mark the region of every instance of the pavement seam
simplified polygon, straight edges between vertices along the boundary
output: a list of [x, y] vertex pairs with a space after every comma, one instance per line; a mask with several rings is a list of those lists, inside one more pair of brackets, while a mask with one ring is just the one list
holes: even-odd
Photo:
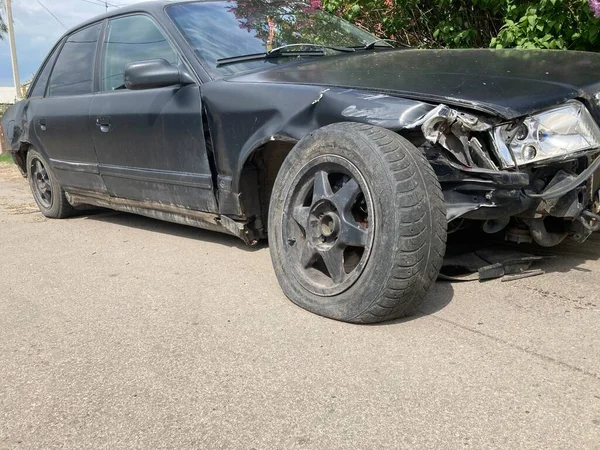
[[[429, 314], [429, 316], [439, 321], [446, 323], [475, 334], [492, 340], [498, 343], [503, 344], [532, 356], [534, 356], [544, 361], [556, 364], [568, 369], [593, 378], [597, 381], [600, 381], [600, 375], [594, 372], [589, 371], [583, 368], [575, 366], [557, 359], [534, 351], [510, 342], [504, 340], [494, 336], [447, 319], [442, 318], [434, 314]], [[425, 316], [428, 314], [424, 313], [422, 314]]]

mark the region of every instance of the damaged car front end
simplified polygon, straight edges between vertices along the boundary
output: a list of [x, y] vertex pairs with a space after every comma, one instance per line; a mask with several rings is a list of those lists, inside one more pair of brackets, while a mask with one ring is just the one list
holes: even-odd
[[441, 104], [407, 128], [420, 128], [426, 143], [422, 146], [442, 185], [445, 198], [450, 231], [466, 220], [482, 221], [484, 232], [495, 233], [506, 230], [506, 239], [518, 242], [534, 242], [545, 247], [557, 245], [568, 237], [582, 243], [594, 232], [600, 230], [600, 157], [600, 128], [584, 104], [577, 100], [570, 100], [562, 105], [510, 121], [506, 121], [458, 111]]

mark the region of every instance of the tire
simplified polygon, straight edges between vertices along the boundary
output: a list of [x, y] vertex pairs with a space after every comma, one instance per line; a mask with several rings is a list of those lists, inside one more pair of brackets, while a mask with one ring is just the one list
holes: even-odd
[[54, 218], [59, 219], [68, 217], [73, 214], [75, 210], [69, 203], [61, 186], [58, 182], [55, 175], [46, 159], [36, 150], [32, 149], [27, 152], [26, 166], [27, 170], [27, 176], [34, 199], [43, 215], [49, 218]]
[[436, 175], [423, 154], [407, 140], [391, 131], [370, 125], [353, 123], [337, 123], [317, 130], [300, 141], [286, 158], [275, 181], [269, 209], [268, 236], [274, 270], [284, 293], [295, 304], [314, 313], [337, 320], [355, 323], [373, 323], [404, 317], [413, 314], [438, 276], [445, 251], [447, 232], [444, 198]]

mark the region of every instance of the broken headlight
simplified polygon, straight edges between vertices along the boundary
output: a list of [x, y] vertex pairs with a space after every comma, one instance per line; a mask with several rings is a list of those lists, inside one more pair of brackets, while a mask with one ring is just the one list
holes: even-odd
[[496, 127], [494, 133], [497, 155], [501, 160], [503, 168], [515, 167], [515, 163], [520, 166], [550, 159], [561, 159], [566, 158], [578, 152], [600, 147], [600, 130], [589, 112], [582, 103], [575, 101], [570, 101], [562, 105], [528, 117], [522, 121]]

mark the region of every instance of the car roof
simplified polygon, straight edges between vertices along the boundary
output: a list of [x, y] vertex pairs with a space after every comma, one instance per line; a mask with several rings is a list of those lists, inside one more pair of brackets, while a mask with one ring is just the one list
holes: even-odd
[[142, 2], [118, 8], [106, 13], [101, 14], [78, 24], [67, 31], [61, 38], [61, 40], [66, 36], [91, 24], [96, 23], [105, 19], [129, 13], [142, 12], [157, 12], [163, 9], [165, 6], [170, 5], [184, 3], [206, 2], [219, 1], [228, 1], [226, 0], [155, 0]]

